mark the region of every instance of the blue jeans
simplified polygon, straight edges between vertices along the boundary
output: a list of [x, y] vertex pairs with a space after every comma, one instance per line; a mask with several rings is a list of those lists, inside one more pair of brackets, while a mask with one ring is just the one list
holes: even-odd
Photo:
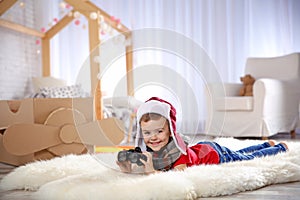
[[204, 142], [200, 142], [197, 144], [208, 144], [211, 146], [218, 152], [220, 160], [220, 163], [223, 163], [236, 161], [249, 160], [253, 159], [257, 157], [263, 157], [269, 155], [275, 155], [281, 152], [285, 152], [286, 150], [285, 146], [282, 144], [278, 144], [274, 146], [269, 146], [271, 145], [267, 142], [266, 142], [262, 144], [255, 145], [244, 148], [237, 151], [230, 150], [229, 148], [222, 146], [215, 142], [206, 141]]

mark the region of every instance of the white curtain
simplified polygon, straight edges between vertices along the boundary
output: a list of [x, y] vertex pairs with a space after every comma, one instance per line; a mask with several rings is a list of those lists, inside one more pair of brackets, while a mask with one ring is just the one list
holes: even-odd
[[[89, 55], [87, 19], [81, 15], [77, 18], [80, 22], [77, 26], [74, 20], [60, 32], [53, 37], [50, 42], [51, 57], [50, 61], [51, 67], [51, 76], [64, 79], [70, 84], [74, 84], [78, 73], [81, 67]], [[68, 7], [61, 7], [62, 0], [35, 0], [36, 23], [39, 30], [43, 29], [48, 30], [55, 24], [55, 20], [58, 19], [58, 20], [69, 13], [73, 9]]]
[[[134, 67], [137, 71], [137, 75], [147, 77], [155, 76], [163, 80], [173, 79], [170, 75], [182, 76], [186, 83], [182, 80], [183, 86], [178, 78], [173, 80], [181, 83], [170, 86], [163, 86], [160, 81], [153, 81], [153, 85], [135, 85], [137, 98], [144, 101], [151, 96], [159, 96], [175, 104], [178, 110], [179, 131], [186, 133], [192, 133], [203, 130], [203, 125], [206, 116], [203, 89], [203, 85], [208, 77], [218, 73], [222, 82], [239, 82], [239, 77], [244, 75], [244, 66], [247, 57], [254, 56], [261, 57], [278, 56], [289, 53], [300, 51], [300, 11], [300, 1], [296, 0], [222, 0], [150, 0], [112, 0], [108, 1], [100, 0], [91, 0], [98, 6], [115, 17], [120, 19], [122, 23], [132, 30], [140, 30], [146, 28], [156, 28], [174, 32], [175, 36], [182, 35], [190, 40], [203, 49], [203, 57], [206, 52], [209, 61], [208, 66], [213, 66], [217, 71], [202, 69], [205, 73], [200, 74], [193, 70], [193, 65], [179, 55], [175, 55], [169, 52], [147, 49], [134, 51]], [[52, 43], [53, 47], [52, 67], [54, 75], [63, 77], [68, 74], [65, 78], [72, 84], [82, 64], [88, 58], [88, 35], [86, 30], [72, 24], [63, 31]], [[59, 14], [57, 10], [48, 8], [57, 8], [60, 0], [48, 1], [50, 6], [41, 13], [44, 17], [47, 13], [48, 19], [42, 18], [47, 21]], [[200, 55], [191, 48], [181, 43], [186, 40], [174, 41], [174, 45], [185, 50], [192, 59], [197, 60]], [[152, 74], [146, 68], [162, 73]], [[187, 89], [186, 85], [192, 87], [192, 93]], [[116, 83], [105, 83], [114, 87]], [[117, 66], [121, 69], [126, 66]], [[115, 88], [106, 88], [107, 91]], [[200, 61], [205, 65], [206, 61]], [[162, 69], [156, 69], [159, 65]]]

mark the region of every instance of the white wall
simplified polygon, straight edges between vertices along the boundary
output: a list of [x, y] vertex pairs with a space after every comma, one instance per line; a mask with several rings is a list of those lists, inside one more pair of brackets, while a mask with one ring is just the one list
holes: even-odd
[[[7, 99], [19, 99], [31, 93], [32, 88], [31, 83], [31, 77], [36, 76], [41, 76], [41, 55], [36, 51], [40, 50], [40, 46], [35, 44], [37, 38], [20, 33], [1, 27], [0, 28], [0, 100]], [[33, 14], [34, 10], [33, 1], [26, 0], [24, 6], [21, 6], [17, 3], [8, 11], [0, 18], [5, 19], [12, 21], [17, 22], [31, 28], [35, 27], [35, 19], [33, 18]]]

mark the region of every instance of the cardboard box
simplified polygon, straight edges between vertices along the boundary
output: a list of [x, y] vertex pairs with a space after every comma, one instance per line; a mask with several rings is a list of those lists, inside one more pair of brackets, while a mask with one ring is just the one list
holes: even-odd
[[33, 99], [26, 99], [22, 100], [13, 100], [9, 101], [3, 100], [0, 101], [0, 113], [1, 111], [0, 118], [0, 129], [4, 129], [8, 127], [10, 125], [16, 123], [34, 123], [33, 104]]
[[1, 125], [5, 128], [1, 131], [0, 138], [0, 162], [4, 162], [10, 164], [18, 166], [35, 160], [46, 159], [50, 159], [54, 157], [69, 154], [81, 154], [89, 152], [94, 153], [95, 145], [100, 146], [107, 146], [118, 145], [124, 138], [124, 134], [125, 130], [123, 122], [115, 118], [111, 118], [95, 121], [93, 117], [93, 98], [67, 98], [57, 99], [27, 99], [17, 102], [0, 101], [0, 107], [1, 117]]

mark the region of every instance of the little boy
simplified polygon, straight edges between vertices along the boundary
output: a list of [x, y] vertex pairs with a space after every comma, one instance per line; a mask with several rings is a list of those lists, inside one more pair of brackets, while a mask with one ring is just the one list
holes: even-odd
[[[168, 102], [162, 99], [156, 97], [152, 97], [139, 107], [137, 114], [137, 133], [135, 145], [141, 148], [144, 154], [147, 158], [146, 160], [140, 159], [144, 166], [144, 173], [153, 173], [159, 171], [167, 171], [172, 169], [177, 170], [182, 170], [191, 166], [203, 164], [215, 164], [252, 159], [256, 157], [261, 157], [269, 155], [274, 155], [280, 152], [284, 152], [288, 150], [288, 146], [282, 142], [276, 145], [274, 141], [271, 140], [262, 144], [251, 146], [237, 151], [233, 151], [215, 142], [205, 141], [189, 147], [176, 131], [176, 109]], [[117, 161], [117, 162], [122, 172], [132, 172], [132, 164], [128, 161], [121, 162]]]

